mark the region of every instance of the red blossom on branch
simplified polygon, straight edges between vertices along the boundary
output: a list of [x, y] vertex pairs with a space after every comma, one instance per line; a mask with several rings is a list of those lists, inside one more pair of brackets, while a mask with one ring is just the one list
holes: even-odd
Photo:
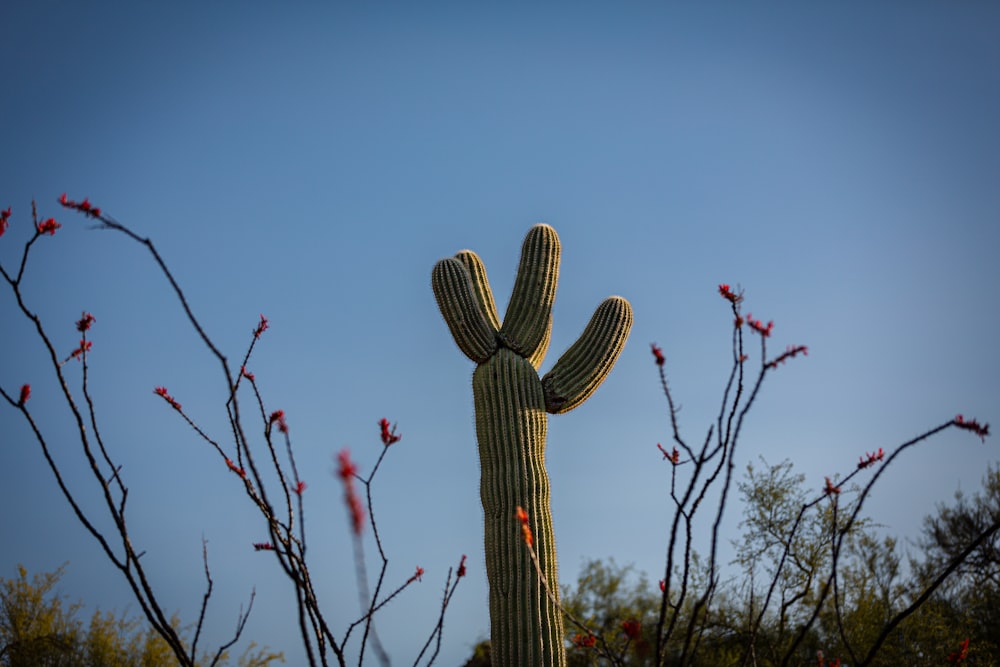
[[19, 397], [18, 406], [24, 406], [27, 401], [30, 397], [31, 393], [31, 389], [30, 384], [25, 384], [21, 386]]
[[962, 429], [971, 431], [980, 437], [983, 442], [985, 442], [985, 437], [989, 435], [989, 423], [980, 425], [976, 419], [967, 420], [960, 414], [955, 417], [953, 422], [956, 426]]
[[665, 592], [665, 581], [666, 580], [663, 579], [659, 580], [659, 588], [661, 592]]
[[583, 634], [578, 633], [573, 636], [572, 642], [576, 647], [583, 648], [593, 648], [596, 644], [596, 637], [592, 634], [583, 635]]
[[456, 573], [457, 578], [460, 578], [466, 576], [466, 563], [467, 557], [464, 553], [461, 558], [459, 566]]
[[94, 316], [90, 313], [84, 311], [82, 318], [76, 322], [76, 327], [79, 332], [84, 332], [88, 331], [96, 320]]
[[241, 375], [252, 382], [256, 379], [255, 378], [254, 374], [246, 370], [245, 366], [241, 366], [241, 370], [240, 371]]
[[357, 535], [361, 535], [364, 519], [364, 509], [354, 487], [354, 481], [357, 471], [357, 467], [350, 459], [349, 450], [345, 448], [338, 455], [338, 475], [343, 482], [345, 489], [345, 500], [351, 519], [353, 532]]
[[950, 664], [958, 664], [966, 660], [968, 656], [970, 639], [966, 638], [962, 643], [959, 651], [950, 653], [947, 659]]
[[357, 468], [350, 459], [349, 454], [349, 450], [345, 448], [338, 455], [338, 464], [339, 462], [338, 475], [342, 481], [347, 482], [351, 481], [357, 473]]
[[306, 490], [307, 486], [306, 482], [299, 480], [293, 490], [296, 495], [301, 496], [304, 491]]
[[528, 522], [528, 516], [526, 512], [522, 507], [518, 506], [516, 509], [515, 516], [517, 520], [521, 523], [523, 538], [525, 542], [529, 547], [533, 547], [533, 534]]
[[396, 434], [396, 424], [392, 425], [391, 430], [389, 421], [385, 418], [383, 418], [378, 422], [381, 430], [381, 439], [384, 445], [388, 446], [393, 444], [401, 439], [401, 434]]
[[663, 446], [659, 443], [657, 443], [657, 447], [663, 455], [664, 459], [670, 460], [674, 465], [679, 464], [680, 460], [680, 456], [679, 452], [676, 447], [672, 447], [672, 452], [668, 453]]
[[239, 476], [243, 479], [246, 479], [246, 473], [244, 468], [237, 466], [231, 459], [227, 458], [225, 460], [228, 468]]
[[734, 305], [738, 303], [742, 300], [742, 296], [732, 292], [730, 286], [727, 284], [719, 284], [718, 289], [721, 296]]
[[622, 628], [626, 636], [631, 640], [638, 640], [641, 636], [641, 623], [637, 620], [627, 620], [622, 623]]
[[54, 235], [57, 229], [61, 228], [61, 225], [54, 218], [50, 218], [40, 223], [37, 223], [36, 227], [38, 234], [49, 234], [50, 236]]
[[81, 339], [79, 347], [73, 351], [70, 355], [71, 358], [76, 358], [79, 360], [85, 352], [89, 352], [92, 347], [92, 341]]
[[278, 428], [280, 432], [287, 434], [289, 430], [285, 417], [284, 410], [276, 410], [270, 416], [269, 423], [273, 424], [277, 422]]
[[878, 461], [884, 460], [884, 452], [882, 448], [878, 448], [877, 452], [867, 453], [863, 456], [859, 458], [859, 462], [857, 466], [858, 469], [863, 469], [872, 466]]
[[96, 218], [100, 218], [101, 214], [101, 209], [90, 204], [88, 197], [81, 202], [76, 202], [68, 199], [66, 194], [64, 192], [59, 199], [59, 202], [62, 206], [79, 211], [90, 217]]
[[841, 491], [840, 487], [834, 484], [829, 477], [825, 477], [825, 486], [823, 490], [824, 495], [838, 495]]
[[665, 363], [665, 357], [661, 349], [655, 343], [651, 345], [652, 354], [654, 355], [656, 364], [662, 367]]
[[9, 207], [5, 210], [0, 210], [0, 237], [4, 234], [9, 224], [9, 219], [13, 210]]
[[421, 581], [421, 578], [424, 573], [424, 569], [417, 565], [415, 572], [407, 582], [407, 583], [411, 583], [414, 581]]
[[166, 401], [175, 409], [179, 411], [181, 410], [181, 404], [175, 400], [172, 396], [170, 396], [166, 388], [161, 386], [154, 389], [154, 393], [162, 397]]
[[269, 328], [269, 322], [267, 318], [262, 314], [260, 316], [260, 321], [253, 333], [255, 339], [260, 337], [263, 332]]
[[748, 313], [746, 320], [749, 326], [755, 331], [764, 337], [769, 337], [773, 329], [774, 324], [773, 321], [769, 321], [766, 326], [759, 320], [754, 320], [751, 314]]
[[256, 551], [263, 551], [261, 550], [273, 551], [275, 548], [273, 544], [269, 542], [260, 542], [256, 543], [253, 543], [253, 546]]
[[[808, 351], [807, 346], [802, 345], [798, 346], [788, 346], [784, 352], [773, 360], [764, 365], [768, 368], [774, 368], [785, 361], [789, 358], [793, 358], [799, 354], [807, 355]], [[768, 324], [768, 332], [770, 331], [771, 323]]]

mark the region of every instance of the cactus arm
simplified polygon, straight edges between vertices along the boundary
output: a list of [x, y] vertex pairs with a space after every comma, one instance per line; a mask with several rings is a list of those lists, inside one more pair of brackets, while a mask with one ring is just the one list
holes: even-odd
[[515, 283], [500, 332], [503, 343], [526, 358], [533, 360], [546, 339], [551, 322], [551, 311], [555, 298], [561, 249], [559, 239], [554, 229], [546, 224], [537, 224], [529, 231], [523, 244], [521, 258]]
[[495, 331], [500, 331], [500, 322], [492, 291], [487, 276], [486, 269], [479, 256], [471, 250], [464, 250], [455, 255], [455, 259], [462, 263], [469, 274], [473, 287], [481, 308], [488, 321]]
[[[487, 319], [498, 332], [501, 326], [492, 291], [487, 276], [486, 270], [479, 256], [471, 250], [463, 250], [456, 254], [455, 258], [461, 262], [469, 273], [481, 307]], [[533, 355], [528, 360], [537, 371], [548, 350], [551, 339], [552, 320], [550, 315], [547, 322], [543, 338]]]
[[495, 351], [497, 347], [496, 335], [497, 329], [487, 319], [473, 285], [471, 276], [461, 261], [453, 258], [439, 260], [432, 272], [432, 288], [439, 308], [458, 346], [466, 356], [477, 363], [485, 362]]
[[567, 412], [584, 402], [604, 380], [615, 364], [627, 340], [633, 320], [633, 314], [629, 302], [622, 297], [612, 296], [599, 305], [583, 333], [577, 340], [560, 358], [542, 380], [546, 402], [546, 410], [554, 415]]
[[529, 362], [537, 372], [549, 348], [551, 340], [552, 319], [550, 315], [547, 322], [542, 340], [533, 354], [528, 359]]

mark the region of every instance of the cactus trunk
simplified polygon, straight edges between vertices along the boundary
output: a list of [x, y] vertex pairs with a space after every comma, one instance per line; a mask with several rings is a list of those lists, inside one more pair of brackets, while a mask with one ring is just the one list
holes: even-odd
[[547, 596], [525, 546], [520, 524], [514, 520], [516, 507], [523, 507], [528, 514], [541, 569], [549, 583], [557, 582], [557, 563], [550, 508], [549, 480], [544, 461], [548, 418], [541, 383], [534, 368], [527, 359], [507, 349], [501, 349], [486, 362], [478, 366], [472, 378], [481, 468], [481, 497], [485, 518], [485, 553], [490, 592], [490, 609], [493, 664], [555, 666], [565, 664], [562, 617], [557, 605]]

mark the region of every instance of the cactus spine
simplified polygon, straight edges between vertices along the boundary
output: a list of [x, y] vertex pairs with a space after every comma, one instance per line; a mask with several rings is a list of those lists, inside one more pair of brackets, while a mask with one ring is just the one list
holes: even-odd
[[556, 231], [543, 223], [531, 228], [525, 239], [513, 292], [501, 325], [482, 260], [469, 249], [437, 262], [432, 273], [432, 287], [440, 310], [460, 350], [478, 365], [473, 375], [474, 402], [481, 469], [481, 497], [485, 518], [485, 552], [490, 594], [492, 661], [497, 666], [565, 666], [562, 615], [542, 587], [523, 541], [522, 529], [514, 517], [517, 506], [525, 508], [534, 536], [534, 546], [551, 591], [558, 595], [557, 558], [550, 510], [549, 481], [544, 462], [548, 415], [567, 412], [585, 401], [609, 374], [625, 343], [633, 320], [630, 304], [622, 297], [610, 297], [600, 304], [583, 333], [541, 380], [537, 371], [549, 345], [561, 247]]

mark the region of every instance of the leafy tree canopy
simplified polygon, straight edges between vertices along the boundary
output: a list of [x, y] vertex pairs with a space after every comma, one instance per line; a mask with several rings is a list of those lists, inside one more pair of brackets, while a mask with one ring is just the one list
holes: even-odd
[[[151, 628], [136, 618], [118, 617], [111, 612], [95, 611], [86, 625], [77, 617], [83, 605], [79, 603], [68, 603], [54, 591], [64, 571], [65, 564], [54, 572], [34, 574], [29, 581], [27, 569], [19, 564], [16, 579], [0, 579], [0, 667], [171, 667], [176, 664], [176, 658], [165, 641]], [[240, 667], [266, 667], [274, 662], [284, 662], [283, 654], [257, 648], [252, 642], [234, 664]], [[217, 665], [232, 665], [228, 655], [223, 654]], [[199, 664], [209, 665], [213, 658], [205, 655]]]
[[[785, 461], [776, 465], [748, 466], [746, 479], [739, 487], [744, 504], [741, 536], [733, 540], [740, 576], [719, 586], [706, 609], [696, 612], [688, 604], [677, 609], [677, 626], [683, 629], [667, 643], [666, 664], [674, 664], [684, 641], [692, 642], [683, 664], [696, 666], [777, 665], [818, 605], [817, 618], [793, 654], [790, 664], [898, 666], [953, 664], [964, 651], [963, 666], [998, 667], [1000, 660], [1000, 466], [987, 469], [982, 490], [970, 496], [960, 494], [925, 519], [917, 554], [906, 568], [896, 539], [880, 534], [869, 520], [854, 523], [837, 557], [837, 577], [824, 602], [819, 603], [832, 563], [832, 524], [842, 525], [852, 506], [850, 489], [843, 492], [838, 512], [822, 504], [795, 522], [809, 495], [803, 478]], [[568, 666], [654, 664], [647, 647], [652, 646], [661, 600], [660, 587], [632, 567], [611, 560], [587, 560], [575, 585], [562, 587], [562, 607], [591, 631], [592, 637], [567, 620]], [[922, 602], [920, 597], [950, 564], [961, 562], [960, 566]], [[699, 589], [707, 583], [705, 565], [694, 556], [692, 586]], [[894, 618], [918, 601], [914, 612], [895, 624], [870, 656], [871, 649]], [[488, 646], [479, 645], [473, 666], [489, 665]], [[773, 601], [764, 614], [760, 607], [770, 588]], [[785, 567], [777, 566], [788, 544]], [[605, 647], [605, 657], [600, 657], [594, 646]], [[637, 622], [631, 635], [624, 624]]]

